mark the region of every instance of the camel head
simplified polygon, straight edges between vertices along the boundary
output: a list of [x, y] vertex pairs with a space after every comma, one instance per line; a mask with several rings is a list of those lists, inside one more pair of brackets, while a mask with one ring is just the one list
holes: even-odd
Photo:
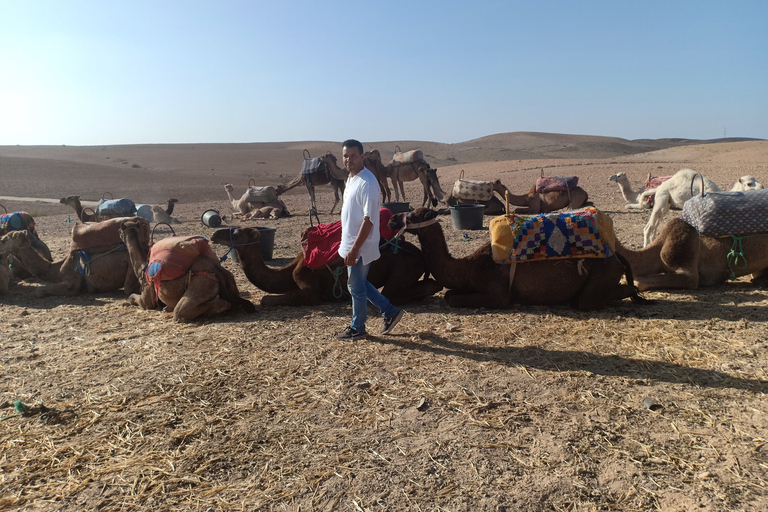
[[234, 189], [233, 185], [231, 184], [225, 184], [224, 187], [227, 192], [232, 193]]
[[[125, 221], [120, 225], [119, 230], [119, 235], [121, 240], [125, 243], [125, 234], [127, 231], [134, 230], [138, 233], [139, 231], [139, 226], [137, 222], [133, 221]], [[155, 207], [153, 205], [153, 212]]]
[[748, 175], [740, 177], [732, 189], [732, 191], [762, 190], [764, 188], [763, 185], [758, 182], [755, 177]]
[[427, 165], [419, 167], [418, 172], [419, 178], [425, 190], [427, 190], [433, 206], [437, 206], [438, 203], [444, 201], [444, 193], [441, 188], [437, 174], [437, 170], [429, 167]]
[[64, 198], [60, 199], [60, 203], [74, 207], [74, 205], [79, 203], [80, 201], [80, 197], [79, 195], [75, 195], [73, 196], [68, 196]]
[[337, 158], [330, 151], [325, 153], [325, 154], [321, 159], [327, 163], [328, 163], [329, 160], [333, 162], [334, 165], [337, 165]]
[[437, 223], [437, 219], [438, 213], [434, 210], [428, 208], [420, 207], [412, 211], [395, 214], [391, 217], [388, 223], [388, 227], [393, 230], [400, 230], [405, 226], [406, 232], [417, 233], [419, 229]]
[[210, 241], [215, 244], [228, 246], [247, 245], [254, 245], [259, 243], [259, 230], [254, 228], [249, 228], [225, 228], [219, 229], [210, 237]]
[[175, 204], [179, 202], [179, 200], [174, 198], [169, 198], [167, 202], [168, 205], [173, 204]]
[[618, 182], [616, 183], [621, 182], [627, 180], [627, 176], [625, 172], [619, 172], [621, 173], [614, 174], [608, 177], [609, 181]]
[[25, 229], [11, 232], [0, 238], [0, 254], [14, 253], [19, 249], [25, 247], [30, 247], [32, 243], [30, 238], [31, 236]]

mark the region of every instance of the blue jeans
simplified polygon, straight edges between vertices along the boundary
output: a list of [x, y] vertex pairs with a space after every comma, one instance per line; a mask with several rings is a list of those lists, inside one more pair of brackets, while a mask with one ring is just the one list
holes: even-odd
[[355, 331], [362, 332], [366, 331], [365, 324], [367, 317], [367, 302], [369, 301], [380, 310], [381, 314], [386, 318], [390, 318], [398, 313], [398, 309], [391, 304], [388, 299], [384, 296], [367, 280], [370, 264], [366, 265], [362, 264], [362, 258], [359, 258], [355, 265], [347, 267], [348, 271], [348, 289], [352, 299], [352, 308], [353, 314], [351, 326]]

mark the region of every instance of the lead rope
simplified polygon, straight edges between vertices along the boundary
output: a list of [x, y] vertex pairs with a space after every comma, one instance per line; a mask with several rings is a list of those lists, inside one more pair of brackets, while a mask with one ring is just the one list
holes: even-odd
[[223, 256], [219, 258], [220, 262], [226, 261], [230, 252], [236, 247], [241, 247], [253, 245], [258, 245], [261, 243], [258, 241], [245, 244], [235, 244], [232, 238], [232, 233], [235, 228], [229, 228], [230, 242], [230, 247]]

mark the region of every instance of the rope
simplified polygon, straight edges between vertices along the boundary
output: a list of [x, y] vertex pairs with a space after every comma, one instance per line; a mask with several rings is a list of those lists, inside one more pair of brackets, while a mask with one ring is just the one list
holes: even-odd
[[[90, 276], [90, 267], [93, 261], [98, 259], [111, 253], [120, 250], [126, 250], [125, 243], [118, 245], [106, 252], [100, 253], [93, 257], [92, 257], [85, 251], [77, 251], [79, 256], [75, 270], [79, 273], [87, 275], [85, 276]], [[79, 264], [82, 263], [82, 266]]]
[[346, 270], [346, 266], [340, 266], [332, 270], [327, 263], [325, 268], [328, 268], [334, 278], [334, 285], [332, 291], [334, 298], [338, 299], [342, 298], [345, 292], [344, 288], [341, 283], [340, 277]]
[[230, 242], [230, 246], [226, 253], [220, 258], [220, 262], [226, 261], [230, 252], [236, 247], [240, 247], [254, 245], [259, 245], [260, 241], [253, 242], [244, 244], [235, 244], [232, 237], [232, 231], [237, 228], [229, 227]]

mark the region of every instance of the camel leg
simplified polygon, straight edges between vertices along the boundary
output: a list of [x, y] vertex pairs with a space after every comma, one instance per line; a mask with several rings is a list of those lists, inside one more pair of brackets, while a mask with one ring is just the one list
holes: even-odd
[[402, 286], [403, 281], [400, 275], [388, 282], [382, 289], [382, 293], [393, 305], [398, 306], [415, 301], [419, 301], [431, 296], [443, 289], [442, 285], [430, 278], [420, 280], [415, 283], [407, 282], [406, 286]]
[[35, 297], [56, 296], [73, 296], [78, 294], [83, 287], [84, 277], [79, 275], [75, 279], [57, 283], [47, 284], [38, 288], [35, 292]]
[[247, 313], [251, 313], [255, 312], [255, 306], [249, 301], [241, 297], [233, 274], [226, 269], [220, 266], [217, 261], [214, 270], [220, 284], [219, 291], [219, 296], [223, 299], [231, 303], [233, 309], [241, 310]]
[[670, 208], [670, 201], [669, 194], [665, 192], [662, 192], [657, 194], [652, 212], [648, 222], [644, 229], [644, 247], [648, 246], [655, 238], [659, 227], [664, 217]]
[[211, 279], [211, 276], [201, 275], [193, 275], [190, 280], [187, 290], [175, 306], [173, 310], [174, 320], [181, 323], [191, 321], [202, 315], [208, 315], [222, 313], [230, 308], [231, 304], [227, 301], [218, 297], [219, 287], [219, 283]]

